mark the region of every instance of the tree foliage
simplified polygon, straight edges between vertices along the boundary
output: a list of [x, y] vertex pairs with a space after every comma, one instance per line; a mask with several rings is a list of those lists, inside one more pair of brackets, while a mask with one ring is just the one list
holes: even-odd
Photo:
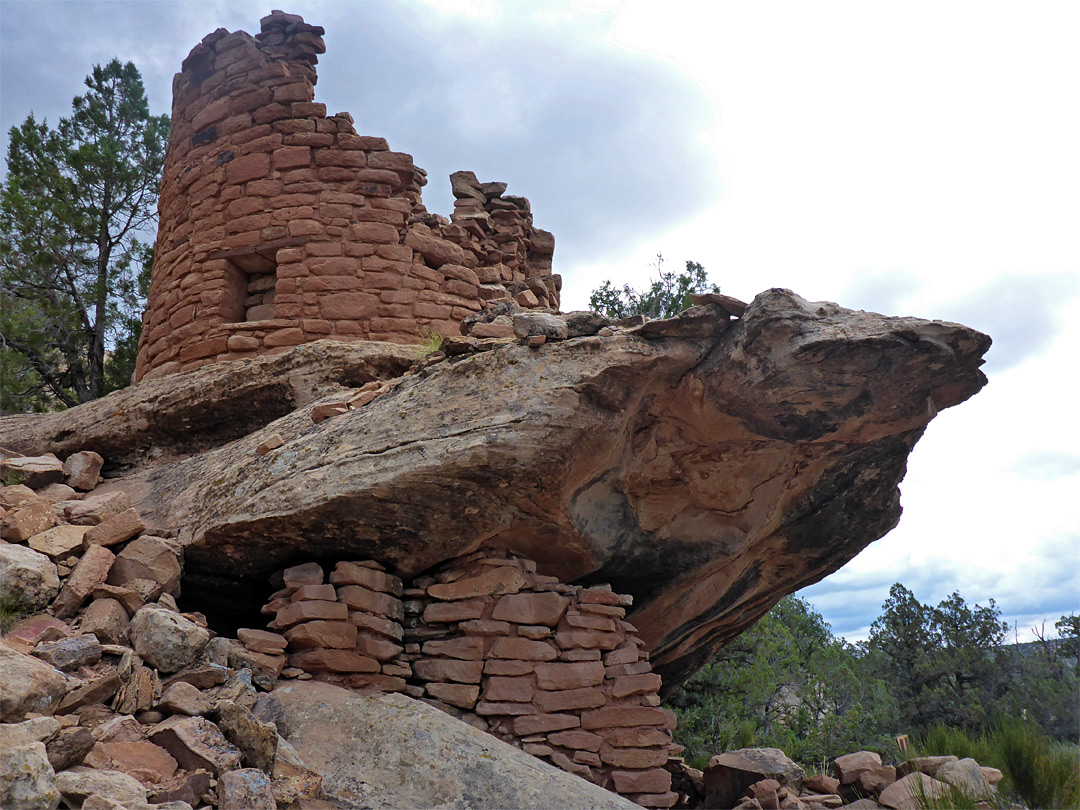
[[684, 273], [664, 270], [662, 255], [658, 254], [655, 268], [659, 277], [646, 290], [638, 291], [627, 285], [617, 290], [608, 279], [590, 295], [590, 307], [594, 310], [613, 318], [623, 318], [635, 315], [642, 315], [652, 318], [666, 318], [674, 316], [691, 306], [691, 293], [719, 292], [719, 287], [709, 283], [703, 265], [687, 260]]
[[1002, 646], [1008, 631], [993, 600], [986, 606], [968, 606], [960, 595], [955, 592], [935, 608], [920, 604], [910, 591], [900, 584], [894, 584], [881, 616], [872, 626], [869, 644], [882, 652], [883, 674], [900, 689], [906, 724], [923, 729], [935, 721], [970, 730], [984, 727], [988, 721], [989, 706], [1004, 693], [1009, 664]]
[[866, 642], [851, 644], [833, 635], [827, 623], [803, 600], [788, 596], [748, 631], [739, 636], [670, 697], [669, 703], [679, 716], [676, 737], [692, 762], [700, 766], [714, 753], [745, 746], [776, 746], [807, 766], [862, 748], [896, 756], [895, 735], [907, 734], [919, 737], [940, 726], [977, 735], [991, 732], [1010, 716], [1033, 724], [1054, 737], [1075, 742], [1080, 734], [1080, 700], [1074, 646], [1079, 636], [1076, 617], [1063, 617], [1056, 625], [1061, 637], [1028, 645], [1006, 644], [1007, 630], [992, 599], [987, 606], [970, 605], [956, 592], [935, 607], [921, 604], [905, 586], [895, 584]]
[[676, 734], [691, 760], [701, 765], [713, 754], [733, 748], [756, 746], [778, 747], [797, 760], [808, 764], [862, 747], [883, 747], [895, 727], [895, 704], [886, 684], [875, 677], [862, 660], [868, 652], [833, 636], [827, 623], [806, 601], [789, 595], [751, 629], [741, 635], [672, 695], [669, 702], [680, 718]]
[[0, 390], [0, 410], [30, 410], [86, 402], [127, 383], [130, 378], [148, 272], [147, 251], [137, 238], [153, 224], [169, 125], [168, 116], [151, 116], [140, 74], [132, 63], [122, 64], [115, 59], [106, 66], [95, 66], [85, 81], [87, 92], [73, 100], [72, 111], [55, 129], [31, 115], [20, 126], [11, 128], [7, 157], [7, 176], [0, 188]]

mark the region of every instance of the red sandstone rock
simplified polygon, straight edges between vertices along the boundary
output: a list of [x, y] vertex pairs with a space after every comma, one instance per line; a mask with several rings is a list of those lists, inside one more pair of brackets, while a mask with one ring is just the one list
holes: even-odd
[[337, 597], [336, 591], [333, 585], [327, 584], [321, 584], [317, 585], [305, 585], [298, 588], [294, 591], [290, 597], [290, 602], [307, 601], [336, 601]]
[[67, 505], [64, 510], [66, 519], [72, 524], [93, 526], [104, 522], [112, 516], [123, 512], [131, 507], [130, 498], [126, 492], [120, 491], [107, 492], [109, 493], [93, 494], [81, 501], [74, 502]]
[[644, 726], [663, 726], [674, 725], [666, 712], [660, 708], [640, 707], [611, 707], [584, 713], [581, 718], [581, 727], [585, 729]]
[[862, 751], [838, 757], [832, 763], [833, 770], [841, 785], [852, 784], [861, 772], [874, 770], [882, 766], [880, 755], [874, 752], [866, 751]]
[[527, 661], [511, 660], [503, 660], [488, 658], [483, 665], [483, 672], [487, 675], [518, 676], [531, 673], [534, 669], [535, 664]]
[[64, 524], [50, 528], [34, 535], [29, 538], [28, 544], [31, 549], [47, 555], [55, 561], [64, 559], [83, 548], [83, 537], [90, 527], [68, 525]]
[[264, 630], [253, 630], [242, 627], [237, 633], [240, 643], [253, 652], [266, 652], [272, 654], [277, 654], [285, 651], [287, 640], [284, 636], [277, 633], [270, 633]]
[[330, 576], [330, 582], [334, 585], [360, 585], [374, 591], [389, 593], [395, 596], [400, 596], [402, 591], [402, 582], [399, 578], [368, 567], [347, 562], [339, 562]]
[[586, 630], [575, 630], [573, 631], [561, 631], [555, 634], [555, 642], [563, 649], [589, 649], [614, 650], [624, 639], [619, 633], [608, 633]]
[[56, 525], [56, 516], [51, 507], [46, 501], [36, 496], [34, 498], [26, 500], [0, 521], [0, 539], [13, 543], [23, 543], [33, 536], [51, 528]]
[[471, 600], [442, 603], [431, 603], [424, 610], [423, 617], [424, 623], [453, 623], [478, 618], [483, 614], [484, 602], [480, 600]]
[[650, 672], [649, 674], [629, 675], [616, 678], [611, 688], [611, 697], [620, 698], [638, 694], [654, 693], [658, 692], [661, 686], [661, 677]]
[[83, 539], [87, 547], [95, 545], [112, 546], [130, 539], [143, 531], [146, 527], [138, 513], [130, 508], [111, 517], [87, 531]]
[[519, 737], [524, 737], [529, 735], [579, 727], [581, 723], [579, 716], [567, 714], [533, 714], [516, 717], [513, 726], [514, 734]]
[[592, 752], [598, 752], [604, 738], [590, 732], [578, 730], [562, 731], [546, 735], [547, 739], [553, 744], [569, 748]]
[[427, 593], [434, 598], [446, 601], [458, 600], [495, 594], [515, 593], [527, 584], [521, 572], [509, 567], [497, 567], [484, 572], [480, 575], [459, 580], [455, 582], [428, 586]]
[[0, 460], [0, 480], [9, 485], [24, 485], [32, 489], [42, 489], [50, 484], [62, 482], [64, 475], [62, 463], [52, 454], [40, 456], [6, 457]]
[[92, 451], [81, 451], [68, 456], [63, 465], [63, 471], [66, 483], [73, 488], [86, 491], [91, 490], [97, 485], [99, 474], [104, 462], [103, 458], [98, 454]]
[[85, 600], [96, 588], [104, 583], [116, 556], [104, 546], [91, 546], [82, 557], [63, 587], [53, 605], [53, 612], [58, 618], [65, 619], [75, 616]]
[[639, 727], [610, 729], [604, 732], [604, 740], [613, 746], [620, 747], [640, 747], [663, 746], [669, 745], [672, 740], [670, 734], [658, 728], [649, 726], [637, 726]]
[[482, 638], [464, 638], [430, 641], [423, 644], [422, 650], [425, 655], [440, 655], [463, 660], [481, 660], [484, 656], [484, 646]]
[[498, 639], [490, 652], [491, 657], [498, 658], [517, 659], [531, 661], [551, 661], [557, 657], [557, 652], [552, 645], [542, 641], [534, 641], [525, 639], [508, 637]]
[[668, 771], [658, 768], [650, 770], [616, 770], [611, 773], [617, 791], [624, 794], [635, 793], [663, 793], [671, 787], [671, 775]]
[[[278, 434], [273, 434], [266, 439], [257, 446], [256, 451], [259, 456], [264, 455], [284, 445], [284, 439]], [[230, 339], [230, 349], [236, 351], [239, 347], [231, 342], [239, 338], [234, 337]], [[243, 344], [246, 348], [258, 348], [258, 341], [252, 341], [257, 345], [253, 346]]]
[[301, 601], [285, 605], [279, 610], [274, 621], [269, 625], [275, 629], [285, 629], [302, 622], [321, 620], [332, 621], [347, 621], [349, 616], [348, 606], [340, 602], [318, 601]]
[[402, 647], [380, 636], [361, 632], [357, 636], [355, 647], [356, 651], [374, 658], [381, 662], [390, 660], [403, 651]]
[[404, 618], [403, 606], [399, 600], [387, 594], [374, 591], [360, 585], [345, 585], [337, 587], [338, 599], [350, 608], [357, 610], [361, 610], [380, 615], [399, 621]]
[[804, 789], [810, 792], [826, 795], [836, 794], [840, 786], [839, 780], [823, 774], [816, 774], [806, 778], [803, 783]]
[[540, 688], [548, 690], [562, 690], [599, 685], [604, 681], [605, 669], [603, 664], [598, 662], [558, 663], [546, 663], [537, 665], [535, 670], [537, 679], [537, 683]]
[[[476, 619], [459, 623], [458, 628], [460, 632], [471, 635], [508, 635], [512, 629], [509, 622]], [[525, 628], [520, 628], [518, 633], [527, 638], [536, 638], [541, 637], [524, 632]], [[546, 635], [550, 635], [549, 629]]]
[[[348, 402], [336, 402], [317, 405], [312, 409], [311, 418], [314, 423], [319, 423], [329, 418], [349, 412]], [[277, 345], [285, 345], [276, 340]], [[302, 339], [302, 333], [299, 334]], [[282, 333], [275, 333], [279, 335]]]
[[169, 779], [177, 772], [178, 762], [163, 748], [146, 740], [134, 742], [117, 742], [97, 743], [84, 761], [86, 765], [100, 769], [121, 771], [146, 784], [157, 784]]
[[478, 715], [484, 717], [494, 716], [499, 717], [513, 717], [525, 715], [532, 715], [536, 713], [535, 707], [530, 703], [508, 702], [497, 702], [481, 700], [475, 705], [474, 712]]
[[471, 684], [480, 683], [485, 662], [478, 660], [467, 661], [443, 659], [421, 659], [414, 662], [412, 666], [416, 677], [422, 680], [431, 682], [438, 681], [452, 681]]
[[624, 644], [603, 657], [603, 661], [606, 666], [612, 666], [636, 663], [640, 655], [639, 648], [634, 644]]
[[600, 748], [599, 755], [603, 763], [616, 767], [625, 768], [645, 769], [663, 766], [667, 762], [668, 756], [667, 748], [633, 748], [615, 747], [605, 742]]
[[569, 604], [569, 599], [556, 593], [517, 593], [504, 596], [499, 599], [492, 614], [492, 619], [516, 622], [520, 624], [535, 625], [556, 626]]
[[315, 585], [323, 583], [324, 573], [321, 567], [316, 563], [306, 563], [285, 569], [283, 573], [283, 578], [286, 588], [296, 589], [306, 585]]
[[[150, 580], [159, 584], [162, 591], [174, 596], [179, 595], [182, 570], [180, 560], [182, 549], [174, 540], [145, 535], [127, 544], [118, 554], [109, 574], [108, 583], [115, 586], [124, 586], [140, 580]], [[101, 527], [94, 527], [93, 531]]]
[[347, 650], [333, 649], [309, 649], [288, 655], [288, 665], [313, 672], [362, 673], [374, 673], [380, 671], [379, 662], [372, 658]]
[[545, 691], [537, 692], [534, 699], [534, 703], [540, 711], [551, 713], [593, 708], [604, 705], [606, 698], [601, 690], [593, 687], [560, 691]]
[[291, 648], [296, 649], [319, 648], [344, 649], [351, 649], [356, 645], [357, 635], [357, 630], [356, 626], [346, 621], [308, 621], [289, 628], [284, 634]]
[[480, 690], [478, 686], [453, 683], [430, 683], [425, 686], [426, 692], [433, 697], [451, 705], [470, 710], [476, 703]]
[[483, 692], [485, 700], [492, 701], [528, 702], [532, 701], [535, 691], [531, 677], [508, 677], [494, 676], [485, 679]]

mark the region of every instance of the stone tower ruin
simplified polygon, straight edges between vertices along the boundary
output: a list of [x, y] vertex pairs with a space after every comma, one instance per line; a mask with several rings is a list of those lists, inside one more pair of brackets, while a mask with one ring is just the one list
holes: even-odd
[[561, 279], [550, 271], [555, 238], [534, 226], [527, 198], [504, 195], [506, 183], [480, 183], [470, 171], [451, 175], [456, 208], [450, 219], [427, 212], [420, 197], [427, 173], [414, 165], [412, 155], [391, 151], [383, 138], [357, 135], [348, 112], [327, 116], [325, 105], [314, 101], [317, 55], [325, 51], [321, 27], [306, 24], [301, 17], [276, 11], [263, 18], [258, 36], [219, 29], [206, 37], [189, 53], [173, 83], [172, 129], [164, 168], [155, 259], [138, 358], [136, 380], [197, 368], [210, 362], [248, 358], [323, 338], [417, 343], [426, 329], [456, 335], [461, 321], [488, 303], [513, 298], [522, 308], [558, 308]]

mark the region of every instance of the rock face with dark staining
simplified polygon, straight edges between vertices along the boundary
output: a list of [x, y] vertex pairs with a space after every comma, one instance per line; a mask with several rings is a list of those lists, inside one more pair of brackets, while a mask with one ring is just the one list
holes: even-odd
[[[309, 560], [376, 559], [405, 578], [482, 546], [507, 547], [539, 563], [540, 571], [570, 582], [607, 583], [635, 598], [630, 619], [651, 649], [653, 664], [670, 690], [790, 592], [822, 579], [892, 528], [900, 518], [899, 489], [910, 451], [933, 415], [974, 395], [987, 381], [979, 369], [990, 338], [960, 325], [847, 310], [830, 303], [809, 303], [786, 290], [764, 291], [734, 321], [720, 305], [705, 302], [674, 319], [529, 348], [507, 339], [491, 351], [451, 358], [400, 378], [364, 406], [313, 424], [311, 403], [247, 435], [174, 463], [138, 470], [126, 479], [149, 526], [177, 527], [186, 546], [185, 595], [206, 591]], [[276, 433], [284, 444], [262, 456], [255, 448]]]

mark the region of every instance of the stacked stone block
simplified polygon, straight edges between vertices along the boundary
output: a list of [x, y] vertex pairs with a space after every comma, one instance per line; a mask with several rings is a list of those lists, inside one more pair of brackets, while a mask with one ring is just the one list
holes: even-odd
[[513, 298], [525, 307], [557, 307], [560, 279], [551, 275], [552, 235], [533, 227], [527, 199], [501, 196], [506, 184], [477, 182], [470, 173], [453, 183], [460, 204], [451, 220], [426, 212], [419, 193], [427, 178], [408, 154], [391, 151], [383, 138], [357, 135], [350, 114], [327, 115], [325, 105], [314, 102], [317, 55], [325, 50], [322, 27], [308, 25], [298, 16], [275, 12], [263, 19], [260, 35], [216, 30], [192, 50], [174, 79], [172, 127], [164, 170], [155, 261], [136, 372], [137, 380], [195, 368], [210, 362], [248, 358], [323, 338], [417, 342], [426, 329], [457, 335], [460, 323], [488, 301]]
[[400, 579], [386, 573], [377, 562], [339, 562], [326, 584], [322, 567], [315, 562], [293, 567], [284, 572], [284, 588], [273, 595], [262, 612], [274, 616], [268, 627], [282, 632], [288, 648], [288, 665], [322, 680], [353, 688], [373, 688], [386, 692], [402, 691], [406, 685], [403, 675], [411, 674], [408, 667], [394, 660], [404, 649], [401, 645], [403, 608], [399, 597], [403, 588]]
[[677, 800], [666, 764], [681, 749], [672, 742], [675, 715], [659, 707], [660, 676], [652, 672], [648, 652], [624, 614], [632, 600], [603, 586], [579, 588], [536, 573], [536, 564], [502, 550], [483, 550], [446, 563], [406, 587], [371, 561], [338, 564], [326, 585], [319, 565], [300, 565], [285, 572], [285, 584], [263, 611], [276, 617], [270, 626], [283, 631], [289, 645], [289, 665], [321, 679], [353, 687], [403, 692], [443, 708], [459, 718], [560, 767], [650, 807], [671, 807]]

